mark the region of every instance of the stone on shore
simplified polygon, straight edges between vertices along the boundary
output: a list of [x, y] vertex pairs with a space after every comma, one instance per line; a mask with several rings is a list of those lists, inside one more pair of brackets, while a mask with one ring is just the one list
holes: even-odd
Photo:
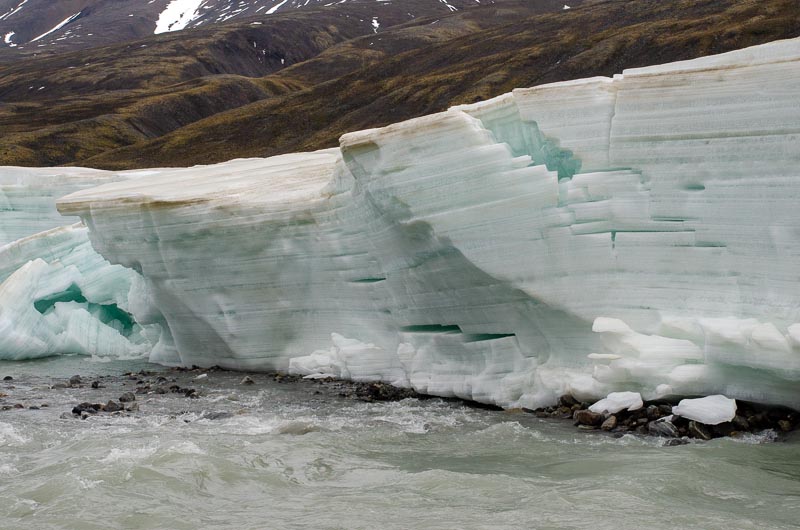
[[601, 429], [605, 431], [610, 431], [616, 428], [618, 423], [616, 416], [612, 415], [607, 418], [601, 425]]
[[574, 413], [574, 418], [578, 423], [582, 425], [593, 426], [599, 426], [603, 423], [604, 419], [604, 415], [590, 410], [579, 410]]

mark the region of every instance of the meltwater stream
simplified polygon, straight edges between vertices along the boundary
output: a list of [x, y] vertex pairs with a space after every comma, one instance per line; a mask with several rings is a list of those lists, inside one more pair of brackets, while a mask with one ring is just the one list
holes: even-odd
[[[241, 374], [217, 371], [195, 380], [198, 372], [178, 373], [136, 361], [99, 363], [84, 357], [62, 357], [36, 362], [0, 363], [0, 376], [11, 375], [14, 380], [0, 382], [1, 401], [45, 408], [0, 410], [0, 528], [30, 529], [168, 528], [172, 529], [247, 528], [667, 528], [796, 528], [800, 511], [800, 436], [770, 443], [767, 436], [665, 447], [656, 438], [619, 437], [576, 431], [569, 423], [538, 419], [531, 415], [473, 409], [452, 401], [410, 399], [392, 403], [369, 403], [339, 396], [337, 392], [312, 383], [280, 383], [265, 375], [254, 375], [255, 385], [240, 385]], [[79, 400], [104, 402], [137, 383], [120, 374], [146, 368], [195, 387], [202, 397], [190, 400], [181, 394], [137, 395], [140, 411], [125, 415], [100, 414], [81, 421], [68, 413]], [[50, 389], [51, 385], [76, 373], [88, 382], [106, 374], [104, 389]]]

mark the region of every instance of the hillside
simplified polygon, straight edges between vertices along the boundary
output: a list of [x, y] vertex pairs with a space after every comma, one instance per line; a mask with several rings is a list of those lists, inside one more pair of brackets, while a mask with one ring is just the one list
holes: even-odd
[[[800, 13], [794, 0], [738, 1], [645, 0], [634, 2], [607, 0], [563, 10], [560, 2], [505, 2], [388, 28], [379, 34], [349, 37], [347, 23], [321, 26], [316, 30], [333, 41], [325, 47], [309, 45], [301, 57], [281, 66], [276, 57], [270, 65], [241, 59], [251, 31], [267, 31], [262, 27], [231, 26], [230, 33], [194, 40], [176, 39], [181, 33], [158, 37], [146, 57], [152, 57], [153, 73], [140, 78], [125, 71], [92, 82], [96, 89], [66, 88], [92, 68], [75, 66], [68, 82], [50, 84], [44, 61], [32, 61], [0, 72], [0, 98], [20, 98], [0, 108], [0, 127], [9, 132], [0, 141], [0, 164], [49, 165], [69, 164], [112, 169], [165, 165], [178, 166], [328, 147], [344, 132], [377, 126], [445, 109], [450, 104], [478, 101], [520, 87], [568, 79], [613, 74], [627, 68], [704, 56], [800, 34]], [[200, 50], [230, 49], [241, 65], [234, 69], [227, 60], [202, 64]], [[42, 99], [22, 97], [29, 79], [43, 76]], [[164, 66], [154, 49], [166, 50], [181, 67]], [[91, 60], [103, 61], [105, 50], [96, 50]], [[114, 55], [108, 55], [104, 64], [116, 65]], [[47, 97], [47, 86], [61, 87]], [[316, 24], [313, 16], [302, 24]], [[69, 58], [80, 62], [82, 53]]]
[[159, 34], [247, 19], [268, 19], [273, 15], [316, 9], [325, 6], [346, 6], [366, 32], [376, 32], [397, 22], [398, 15], [404, 21], [431, 15], [442, 15], [480, 4], [480, 0], [338, 0], [334, 3], [327, 0], [124, 0], [58, 0], [0, 0], [0, 63], [8, 63], [34, 56], [45, 56], [125, 42]]

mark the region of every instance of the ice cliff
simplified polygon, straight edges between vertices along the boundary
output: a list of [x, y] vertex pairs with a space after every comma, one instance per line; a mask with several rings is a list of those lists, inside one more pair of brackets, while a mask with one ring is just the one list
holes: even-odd
[[[789, 40], [691, 61], [630, 70], [612, 78], [594, 78], [516, 90], [499, 98], [380, 128], [343, 135], [338, 149], [184, 169], [154, 170], [151, 175], [110, 174], [119, 181], [75, 192], [57, 201], [61, 213], [82, 218], [95, 251], [131, 273], [126, 298], [106, 286], [92, 303], [124, 309], [131, 322], [116, 325], [138, 349], [155, 348], [157, 360], [243, 369], [280, 369], [308, 375], [383, 380], [436, 395], [461, 397], [508, 406], [541, 407], [566, 391], [589, 400], [614, 391], [640, 391], [645, 398], [717, 394], [800, 407], [800, 40]], [[24, 280], [25, 304], [43, 305], [33, 280]], [[0, 285], [1, 323], [22, 312], [7, 310]], [[0, 343], [0, 353], [15, 354]]]

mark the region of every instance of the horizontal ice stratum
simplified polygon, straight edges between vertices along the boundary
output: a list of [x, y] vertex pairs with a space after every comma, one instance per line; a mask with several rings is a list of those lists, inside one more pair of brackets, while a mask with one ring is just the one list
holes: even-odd
[[[110, 173], [79, 169], [53, 169], [83, 183], [56, 203], [62, 215], [80, 217], [83, 224], [35, 235], [0, 248], [0, 353], [7, 358], [76, 351], [98, 355], [146, 355], [158, 362], [262, 370], [287, 370], [298, 374], [384, 381], [436, 395], [453, 396], [509, 407], [547, 405], [566, 392], [587, 400], [616, 391], [640, 392], [645, 399], [713, 394], [800, 407], [800, 40], [788, 40], [695, 60], [629, 70], [612, 78], [599, 77], [516, 90], [497, 98], [381, 128], [343, 135], [336, 149], [182, 169]], [[0, 183], [17, 182], [36, 209], [53, 202], [32, 189], [45, 170], [0, 169]], [[0, 212], [14, 239], [48, 228], [21, 217], [24, 206]]]

